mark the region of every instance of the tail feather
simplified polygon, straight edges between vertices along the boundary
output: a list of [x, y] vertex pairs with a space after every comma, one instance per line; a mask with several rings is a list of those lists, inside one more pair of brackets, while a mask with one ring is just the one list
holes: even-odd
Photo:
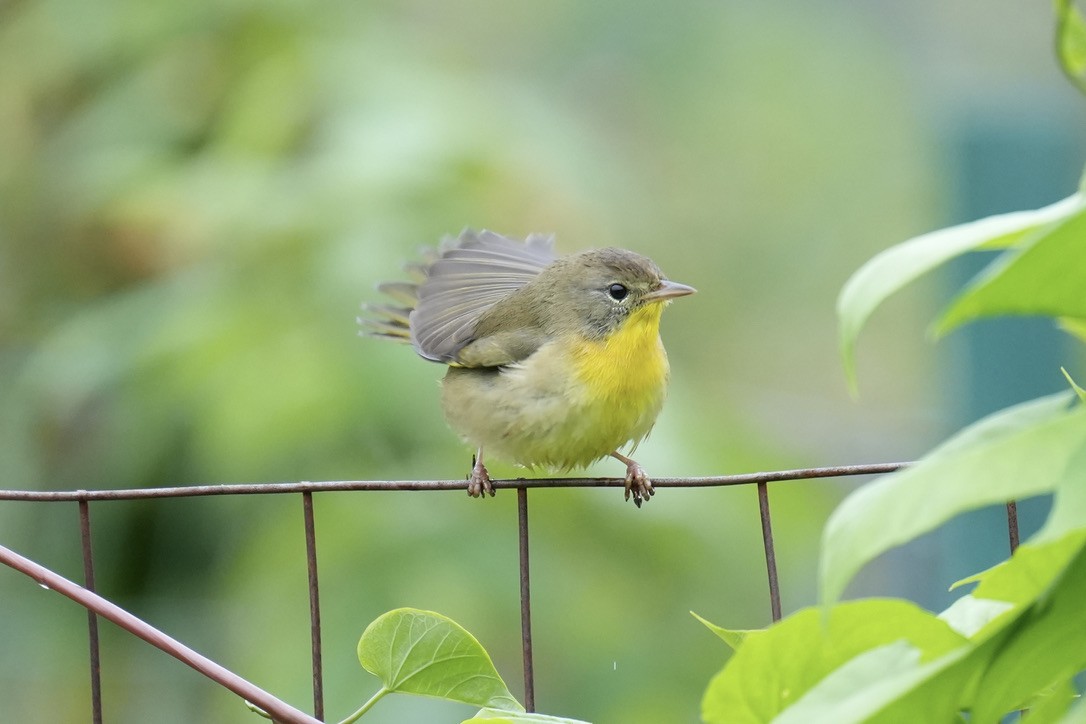
[[409, 316], [412, 310], [410, 307], [401, 307], [379, 304], [363, 304], [362, 308], [365, 315], [357, 317], [357, 322], [361, 328], [361, 335], [406, 343], [410, 343], [410, 335]]
[[377, 291], [389, 297], [394, 304], [362, 303], [363, 314], [356, 318], [362, 336], [411, 344], [410, 315], [418, 303], [418, 288], [428, 278], [431, 266], [440, 256], [444, 248], [456, 247], [456, 239], [445, 238], [440, 247], [424, 247], [419, 250], [420, 261], [406, 263], [402, 268], [411, 281], [384, 282], [377, 286]]
[[418, 284], [407, 282], [386, 282], [378, 285], [378, 291], [386, 295], [395, 301], [413, 310], [418, 302]]
[[404, 326], [409, 326], [409, 318], [412, 308], [381, 304], [371, 304], [367, 303], [362, 305], [363, 310], [368, 313], [377, 317], [375, 321], [388, 322]]
[[374, 320], [370, 320], [359, 317], [357, 320], [362, 330], [360, 333], [364, 336], [406, 343], [410, 342], [410, 336], [408, 330], [395, 324], [387, 323]]
[[[364, 314], [355, 318], [361, 329], [360, 334], [364, 336], [411, 344], [410, 315], [418, 303], [418, 287], [425, 280], [428, 273], [429, 262], [407, 264], [404, 269], [414, 281], [394, 282], [386, 282], [378, 285], [377, 290], [389, 297], [393, 304], [364, 303], [360, 306]], [[435, 256], [437, 252], [425, 253], [425, 257]]]

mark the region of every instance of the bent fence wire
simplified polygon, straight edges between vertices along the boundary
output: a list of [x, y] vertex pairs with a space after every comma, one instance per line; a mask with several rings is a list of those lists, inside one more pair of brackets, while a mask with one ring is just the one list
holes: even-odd
[[[99, 665], [98, 615], [104, 617], [174, 657], [265, 711], [277, 722], [310, 724], [324, 720], [320, 607], [313, 495], [320, 492], [413, 490], [463, 490], [465, 482], [457, 480], [385, 480], [209, 485], [109, 490], [42, 491], [0, 490], [0, 501], [45, 502], [77, 502], [84, 569], [83, 587], [0, 545], [0, 561], [29, 576], [42, 585], [68, 597], [87, 608], [92, 722], [99, 724], [103, 721]], [[94, 593], [94, 566], [91, 541], [91, 502], [224, 495], [292, 494], [301, 496], [307, 561], [312, 651], [313, 716], [297, 710]], [[774, 551], [768, 483], [783, 481], [879, 474], [897, 471], [908, 463], [886, 463], [791, 470], [713, 477], [653, 479], [657, 488], [713, 487], [756, 484], [763, 537], [771, 617], [774, 622], [781, 618], [781, 605]], [[528, 517], [528, 490], [534, 488], [585, 487], [622, 487], [625, 481], [614, 478], [550, 478], [494, 480], [495, 489], [517, 489], [522, 643], [525, 707], [534, 711]], [[1008, 539], [1012, 553], [1018, 544], [1018, 522], [1014, 501], [1007, 503]]]

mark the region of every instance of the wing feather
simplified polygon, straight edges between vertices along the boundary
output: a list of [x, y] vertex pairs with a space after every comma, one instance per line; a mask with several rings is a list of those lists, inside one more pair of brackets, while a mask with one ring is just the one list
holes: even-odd
[[474, 340], [475, 327], [481, 315], [495, 304], [532, 280], [554, 260], [552, 236], [532, 235], [522, 242], [485, 230], [478, 232], [466, 229], [455, 242], [445, 244], [437, 260], [428, 267], [426, 280], [417, 287], [417, 304], [410, 318], [411, 341], [420, 355], [438, 361], [456, 363], [458, 351]]

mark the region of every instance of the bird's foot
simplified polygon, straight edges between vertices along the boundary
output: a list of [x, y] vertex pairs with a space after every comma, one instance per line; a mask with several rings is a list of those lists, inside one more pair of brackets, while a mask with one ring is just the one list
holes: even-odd
[[616, 452], [611, 455], [626, 464], [627, 468], [625, 479], [625, 500], [629, 500], [632, 496], [635, 505], [640, 508], [643, 502], [652, 497], [655, 491], [651, 480], [639, 463]]
[[468, 479], [467, 493], [474, 498], [483, 497], [487, 494], [494, 497], [495, 493], [488, 471], [482, 461], [481, 455], [474, 459], [472, 471]]

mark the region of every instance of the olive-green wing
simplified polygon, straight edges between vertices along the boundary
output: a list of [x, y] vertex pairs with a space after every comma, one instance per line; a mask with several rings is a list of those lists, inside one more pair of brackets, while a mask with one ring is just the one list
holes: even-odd
[[[476, 325], [485, 312], [533, 279], [554, 260], [552, 237], [532, 235], [522, 242], [488, 231], [465, 230], [453, 244], [442, 249], [439, 257], [426, 270], [426, 278], [416, 289], [417, 303], [410, 315], [411, 342], [420, 355], [431, 360], [468, 366], [495, 366], [512, 362], [527, 356], [538, 343], [530, 330], [507, 330], [491, 340], [476, 339]], [[472, 342], [474, 352], [461, 356], [461, 351]]]

